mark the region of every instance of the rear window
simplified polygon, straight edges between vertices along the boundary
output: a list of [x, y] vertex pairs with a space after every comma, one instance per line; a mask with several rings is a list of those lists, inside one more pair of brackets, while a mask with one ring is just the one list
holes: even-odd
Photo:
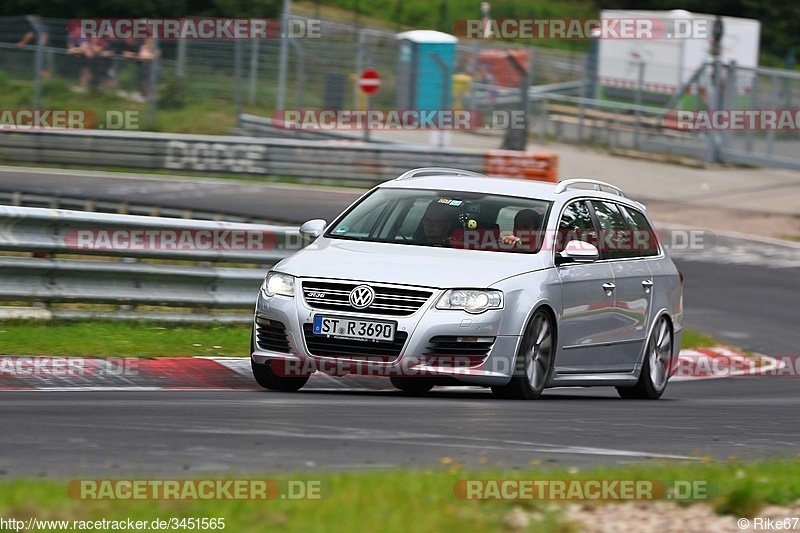
[[593, 200], [592, 203], [601, 231], [599, 239], [600, 244], [599, 248], [604, 257], [610, 259], [616, 259], [636, 256], [632, 244], [633, 240], [631, 230], [622, 213], [614, 203]]
[[660, 254], [658, 236], [643, 213], [633, 208], [621, 206], [621, 210], [626, 217], [626, 220], [633, 230], [632, 245], [636, 256], [655, 256]]

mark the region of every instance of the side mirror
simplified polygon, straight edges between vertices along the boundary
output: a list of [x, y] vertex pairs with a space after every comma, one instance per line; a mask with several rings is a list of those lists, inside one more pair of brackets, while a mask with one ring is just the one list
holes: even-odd
[[300, 227], [299, 232], [302, 240], [305, 244], [309, 244], [321, 235], [327, 225], [327, 221], [320, 219], [314, 219], [306, 222]]
[[565, 249], [561, 252], [556, 254], [556, 265], [578, 262], [593, 262], [600, 258], [599, 250], [593, 244], [578, 240], [572, 240], [567, 243]]

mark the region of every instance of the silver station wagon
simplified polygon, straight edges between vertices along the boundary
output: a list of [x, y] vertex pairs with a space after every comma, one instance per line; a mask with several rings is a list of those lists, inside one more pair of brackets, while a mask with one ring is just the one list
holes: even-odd
[[336, 376], [355, 374], [389, 377], [394, 386], [409, 393], [423, 393], [438, 385], [486, 386], [501, 398], [536, 399], [545, 388], [564, 386], [614, 386], [623, 398], [657, 399], [663, 394], [681, 345], [683, 311], [682, 276], [663, 248], [641, 204], [626, 197], [620, 189], [597, 180], [571, 179], [556, 184], [486, 176], [469, 171], [443, 168], [423, 168], [410, 171], [367, 192], [332, 223], [314, 219], [301, 226], [301, 236], [310, 244], [270, 269], [257, 297], [251, 351], [252, 370], [258, 383], [269, 390], [296, 391], [317, 371]]

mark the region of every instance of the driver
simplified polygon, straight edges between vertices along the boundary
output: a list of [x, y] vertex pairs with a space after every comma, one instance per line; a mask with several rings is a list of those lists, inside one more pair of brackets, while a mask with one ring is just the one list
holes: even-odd
[[451, 228], [456, 220], [455, 216], [456, 214], [449, 205], [433, 201], [427, 208], [422, 220], [422, 227], [425, 240], [429, 243], [447, 244]]

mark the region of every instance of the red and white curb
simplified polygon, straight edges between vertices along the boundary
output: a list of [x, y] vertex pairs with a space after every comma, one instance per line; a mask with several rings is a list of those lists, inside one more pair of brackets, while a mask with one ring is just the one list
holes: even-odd
[[[260, 390], [252, 375], [248, 358], [228, 357], [177, 357], [148, 359], [136, 358], [102, 358], [35, 356], [0, 356], [0, 390], [178, 390], [183, 389]], [[725, 346], [706, 349], [682, 350], [673, 370], [671, 381], [678, 382], [748, 375], [761, 375], [764, 368], [779, 368], [780, 363], [777, 359], [762, 357], [754, 359]], [[307, 387], [314, 389], [349, 389], [394, 390], [385, 378], [370, 376], [355, 376], [333, 377], [318, 373], [309, 380]]]

